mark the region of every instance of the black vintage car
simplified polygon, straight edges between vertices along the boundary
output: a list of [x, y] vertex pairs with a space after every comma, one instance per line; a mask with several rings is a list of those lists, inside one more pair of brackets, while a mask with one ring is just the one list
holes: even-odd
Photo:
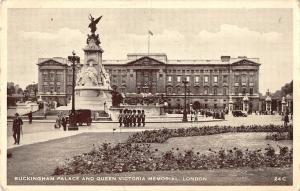
[[247, 113], [240, 110], [233, 110], [232, 113], [234, 117], [247, 117]]
[[[80, 125], [80, 126], [84, 124], [82, 123], [86, 123], [88, 127], [89, 126], [90, 126], [92, 122], [91, 114], [91, 110], [87, 110], [81, 109], [82, 110], [77, 110], [75, 111], [76, 119], [76, 123]], [[67, 119], [67, 123], [71, 122], [69, 120], [69, 116]]]

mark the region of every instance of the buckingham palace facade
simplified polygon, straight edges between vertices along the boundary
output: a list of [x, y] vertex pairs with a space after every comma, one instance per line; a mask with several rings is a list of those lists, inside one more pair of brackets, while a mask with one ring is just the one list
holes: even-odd
[[[228, 56], [223, 56], [219, 59], [215, 60], [169, 60], [166, 54], [162, 53], [152, 54], [128, 54], [126, 60], [102, 60], [102, 63], [110, 76], [111, 87], [115, 90], [125, 95], [134, 94], [139, 94], [158, 95], [163, 96], [168, 103], [169, 107], [178, 108], [182, 107], [184, 103], [184, 87], [183, 80], [188, 81], [187, 86], [187, 102], [197, 108], [224, 108], [228, 107], [229, 100], [233, 101], [233, 109], [242, 110], [243, 102], [246, 98], [249, 103], [249, 112], [259, 111], [259, 70], [260, 64], [258, 58], [248, 58], [244, 56], [235, 58]], [[39, 94], [45, 100], [54, 100], [64, 105], [70, 100], [72, 85], [71, 83], [72, 71], [65, 58], [44, 58], [39, 60], [38, 64], [39, 68]]]

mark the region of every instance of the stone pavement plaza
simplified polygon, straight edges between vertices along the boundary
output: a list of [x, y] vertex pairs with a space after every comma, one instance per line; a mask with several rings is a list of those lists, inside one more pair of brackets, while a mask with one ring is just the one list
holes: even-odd
[[206, 122], [191, 122], [183, 123], [168, 121], [164, 122], [148, 123], [147, 122], [145, 127], [123, 127], [119, 128], [119, 123], [92, 123], [91, 127], [85, 126], [80, 126], [78, 131], [63, 131], [63, 128], [58, 129], [54, 129], [54, 123], [50, 122], [34, 122], [30, 124], [24, 119], [23, 132], [21, 138], [20, 145], [13, 145], [14, 141], [12, 135], [12, 122], [8, 122], [7, 125], [8, 130], [7, 133], [7, 148], [11, 148], [18, 147], [24, 145], [32, 144], [76, 135], [81, 133], [90, 132], [113, 132], [113, 128], [115, 133], [122, 132], [136, 132], [146, 130], [156, 129], [163, 128], [183, 128], [207, 126], [224, 125], [238, 126], [241, 125], [255, 125], [278, 124], [283, 124], [282, 117], [278, 115], [250, 115], [247, 117], [240, 117], [226, 116], [226, 119], [222, 121], [213, 121], [209, 117]]

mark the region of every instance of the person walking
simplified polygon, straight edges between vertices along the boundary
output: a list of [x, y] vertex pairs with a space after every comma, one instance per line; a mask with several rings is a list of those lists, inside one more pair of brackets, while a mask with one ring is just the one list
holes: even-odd
[[56, 119], [55, 126], [54, 124], [55, 129], [57, 129], [61, 127], [61, 114], [59, 113]]
[[18, 113], [16, 113], [15, 116], [15, 118], [13, 122], [13, 136], [15, 143], [13, 144], [20, 144], [20, 136], [22, 129], [23, 122], [21, 118], [20, 118]]
[[32, 113], [32, 112], [31, 110], [28, 114], [29, 124], [33, 123], [32, 122], [32, 116], [33, 118]]
[[64, 131], [66, 131], [67, 124], [67, 120], [66, 115], [65, 113], [62, 117], [61, 121], [63, 128]]

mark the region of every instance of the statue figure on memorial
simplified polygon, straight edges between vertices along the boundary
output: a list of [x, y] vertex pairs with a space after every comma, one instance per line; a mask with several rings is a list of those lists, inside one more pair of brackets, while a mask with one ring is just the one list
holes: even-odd
[[91, 33], [94, 34], [97, 29], [97, 27], [96, 26], [102, 17], [103, 16], [101, 16], [95, 20], [92, 16], [91, 13], [89, 18], [91, 22], [88, 27], [91, 29]]
[[98, 86], [101, 82], [99, 81], [97, 71], [93, 66], [89, 65], [90, 66], [85, 66], [81, 68], [81, 69], [77, 74], [77, 78], [76, 85], [79, 86]]

